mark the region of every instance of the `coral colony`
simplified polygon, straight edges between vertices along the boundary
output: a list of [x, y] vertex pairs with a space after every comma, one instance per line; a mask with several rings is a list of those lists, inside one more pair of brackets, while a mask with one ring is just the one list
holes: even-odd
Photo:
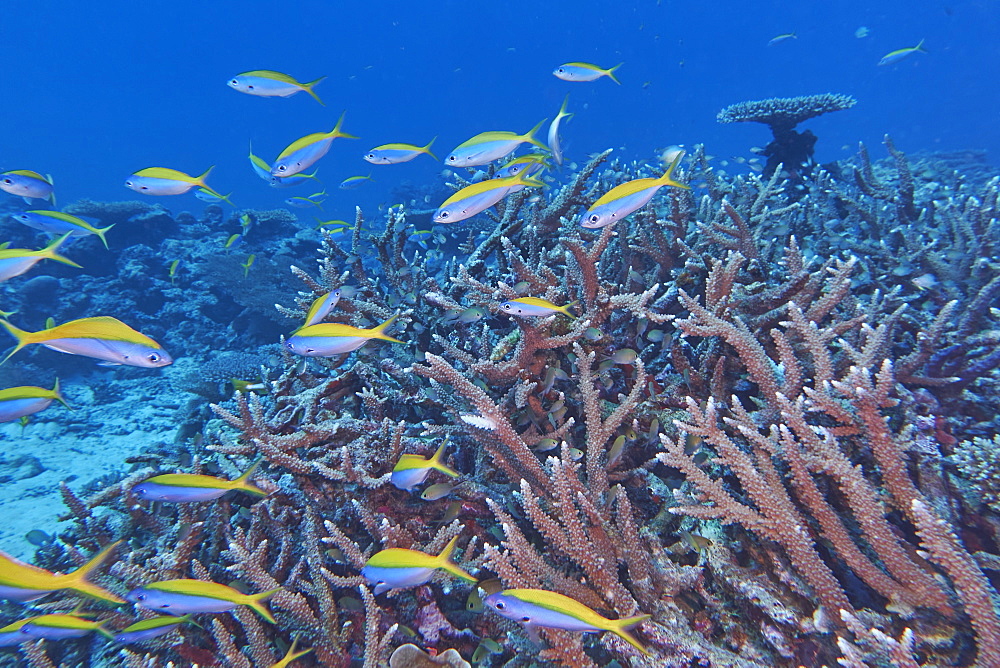
[[[998, 183], [973, 156], [905, 156], [886, 138], [887, 159], [873, 164], [867, 149], [829, 169], [811, 164], [813, 136], [793, 130], [803, 120], [855, 104], [848, 96], [824, 95], [734, 105], [719, 120], [765, 122], [775, 131], [764, 174], [723, 176], [696, 146], [671, 175], [683, 187], [665, 187], [637, 212], [599, 229], [581, 228], [579, 214], [610, 189], [636, 178], [658, 179], [666, 165], [624, 164], [605, 151], [570, 170], [562, 185], [516, 190], [475, 218], [429, 232], [427, 213], [395, 207], [376, 217], [362, 212], [338, 230], [300, 234], [287, 213], [209, 208], [202, 222], [139, 203], [81, 203], [74, 209], [135, 237], [117, 271], [100, 279], [108, 295], [139, 279], [146, 302], [133, 323], [169, 350], [195, 349], [169, 330], [173, 321], [211, 350], [179, 383], [197, 395], [178, 434], [180, 447], [153, 450], [83, 494], [61, 489], [72, 525], [38, 549], [36, 571], [14, 561], [0, 569], [0, 591], [12, 591], [3, 607], [2, 666], [19, 656], [31, 666], [223, 666], [264, 668], [293, 655], [298, 666], [851, 666], [999, 666], [1000, 626], [987, 569], [998, 569], [1000, 488], [997, 296]], [[168, 272], [141, 229], [200, 247]], [[246, 235], [239, 254], [194, 245], [207, 224]], [[242, 351], [219, 327], [267, 343]], [[319, 234], [318, 267], [307, 252]], [[129, 638], [120, 644], [90, 631]], [[320, 344], [338, 354], [313, 356]], [[454, 174], [454, 191], [470, 184]]]

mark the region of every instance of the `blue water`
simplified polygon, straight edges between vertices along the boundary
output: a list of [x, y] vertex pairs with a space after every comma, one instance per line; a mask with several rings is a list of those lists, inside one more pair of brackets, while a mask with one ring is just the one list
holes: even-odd
[[[860, 100], [854, 109], [815, 120], [806, 125], [820, 136], [816, 157], [821, 163], [847, 156], [862, 140], [871, 146], [889, 132], [902, 150], [1000, 150], [1000, 134], [991, 111], [1000, 107], [1000, 90], [983, 78], [1000, 67], [1000, 13], [987, 2], [881, 2], [876, 10], [860, 2], [686, 3], [644, 0], [636, 3], [510, 2], [493, 5], [466, 2], [408, 3], [248, 2], [93, 5], [86, 3], [38, 2], [4, 14], [0, 30], [3, 100], [0, 115], [0, 169], [31, 169], [54, 176], [60, 201], [134, 199], [122, 184], [128, 174], [149, 166], [171, 167], [196, 175], [215, 164], [209, 183], [243, 207], [279, 208], [288, 195], [312, 193], [270, 189], [248, 169], [248, 141], [266, 161], [303, 134], [331, 129], [341, 111], [348, 111], [344, 129], [362, 139], [338, 141], [320, 165], [320, 175], [331, 192], [346, 176], [372, 174], [376, 181], [351, 192], [337, 192], [326, 207], [330, 217], [350, 217], [355, 205], [392, 204], [393, 188], [405, 179], [422, 184], [436, 179], [441, 165], [424, 158], [404, 166], [372, 167], [360, 158], [367, 149], [386, 142], [427, 143], [435, 134], [438, 157], [477, 132], [496, 129], [524, 132], [544, 118], [553, 118], [566, 92], [576, 116], [563, 134], [571, 160], [609, 147], [623, 148], [625, 157], [648, 159], [659, 146], [702, 143], [716, 157], [749, 156], [747, 149], [770, 141], [768, 128], [756, 124], [721, 126], [714, 121], [718, 109], [740, 100], [829, 92], [846, 93]], [[252, 69], [275, 69], [304, 81], [329, 76], [317, 89], [327, 107], [302, 94], [289, 99], [248, 97], [226, 87], [227, 78]], [[554, 66], [576, 59], [609, 67], [622, 61], [621, 87], [606, 79], [590, 84], [562, 82], [550, 74]], [[875, 65], [888, 52], [923, 40], [928, 51], [883, 68]], [[172, 211], [201, 208], [203, 204], [190, 195], [159, 200]], [[770, 38], [790, 31], [799, 37], [768, 47]], [[862, 25], [871, 31], [867, 38], [854, 37]]]

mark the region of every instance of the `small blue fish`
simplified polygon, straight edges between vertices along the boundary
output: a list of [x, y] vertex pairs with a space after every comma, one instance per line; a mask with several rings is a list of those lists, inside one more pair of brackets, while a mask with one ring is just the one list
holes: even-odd
[[779, 35], [773, 38], [768, 41], [767, 46], [772, 46], [779, 43], [792, 39], [797, 39], [797, 35], [794, 33], [788, 33]]
[[514, 187], [525, 186], [541, 187], [545, 184], [532, 178], [523, 170], [513, 176], [501, 179], [488, 179], [467, 186], [456, 192], [438, 207], [433, 216], [433, 222], [438, 223], [455, 223], [472, 217], [497, 203], [509, 194]]
[[366, 176], [354, 176], [346, 178], [340, 183], [339, 188], [347, 190], [348, 189], [354, 189], [360, 186], [366, 181], [373, 181], [372, 177], [370, 175]]
[[887, 54], [878, 62], [878, 66], [893, 64], [902, 60], [915, 53], [927, 53], [923, 46], [925, 40], [921, 39], [919, 43], [915, 47], [911, 47], [895, 50]]
[[306, 196], [300, 196], [290, 197], [285, 200], [285, 204], [299, 208], [304, 208], [315, 207], [322, 210], [322, 203], [328, 198], [328, 192], [324, 189], [323, 191]]
[[205, 501], [218, 498], [230, 491], [237, 490], [260, 496], [267, 496], [267, 492], [249, 482], [250, 477], [254, 474], [263, 460], [258, 458], [239, 478], [227, 480], [211, 476], [194, 474], [164, 474], [152, 477], [134, 486], [131, 490], [137, 497], [151, 501], [178, 503]]
[[562, 119], [569, 119], [574, 115], [566, 112], [569, 95], [567, 95], [564, 100], [560, 109], [557, 115], [549, 126], [547, 139], [549, 148], [558, 166], [563, 162], [562, 152], [559, 140], [559, 130]]
[[236, 206], [229, 199], [232, 193], [226, 195], [222, 195], [199, 187], [195, 193], [195, 197], [205, 202], [212, 203], [226, 202], [232, 206]]
[[314, 170], [312, 174], [301, 174], [289, 177], [279, 177], [271, 175], [271, 165], [252, 152], [252, 144], [251, 142], [249, 157], [254, 172], [262, 179], [268, 183], [271, 187], [280, 188], [292, 187], [306, 182], [310, 180], [317, 180], [316, 177], [318, 170]]
[[155, 341], [109, 315], [74, 320], [35, 332], [21, 330], [5, 320], [0, 320], [0, 324], [17, 340], [16, 346], [0, 363], [6, 362], [12, 355], [29, 344], [38, 344], [63, 353], [92, 357], [103, 361], [108, 365], [125, 365], [152, 368], [167, 366], [173, 362], [172, 357]]
[[325, 106], [313, 89], [317, 85], [327, 77], [321, 77], [313, 81], [305, 83], [299, 82], [290, 76], [276, 71], [261, 70], [242, 73], [232, 78], [226, 83], [233, 89], [246, 94], [262, 97], [289, 97], [304, 90], [319, 103]]
[[394, 315], [382, 324], [370, 329], [363, 329], [340, 323], [319, 323], [303, 327], [292, 333], [286, 340], [285, 345], [293, 353], [309, 357], [326, 357], [350, 352], [364, 345], [369, 341], [375, 339], [399, 343], [403, 342], [385, 334], [385, 330], [395, 321], [398, 315]]
[[174, 169], [154, 167], [142, 169], [128, 177], [125, 182], [126, 187], [142, 194], [157, 196], [166, 196], [184, 194], [195, 188], [200, 187], [222, 199], [226, 198], [207, 185], [205, 180], [215, 167], [211, 166], [201, 176], [194, 177]]
[[455, 536], [446, 546], [439, 555], [434, 556], [414, 550], [399, 548], [386, 549], [372, 555], [362, 569], [362, 574], [369, 583], [375, 585], [373, 593], [378, 594], [388, 590], [406, 588], [420, 585], [429, 581], [436, 570], [443, 570], [468, 582], [476, 582], [476, 578], [459, 567], [451, 558], [459, 537]]
[[173, 616], [161, 616], [143, 620], [135, 623], [127, 627], [113, 636], [114, 640], [123, 644], [143, 642], [166, 634], [175, 630], [182, 624], [189, 622], [193, 623], [193, 616], [189, 613], [179, 617]]
[[21, 633], [21, 628], [26, 624], [38, 618], [40, 616], [34, 616], [22, 619], [0, 628], [0, 647], [8, 647], [18, 645], [32, 639], [25, 634]]
[[661, 187], [667, 186], [690, 189], [687, 185], [678, 182], [672, 179], [672, 175], [683, 156], [683, 152], [678, 154], [663, 175], [658, 178], [640, 178], [616, 186], [599, 198], [585, 213], [581, 221], [581, 226], [590, 229], [601, 228], [614, 223], [646, 205]]
[[[542, 171], [547, 167], [548, 159], [547, 155], [539, 153], [530, 153], [511, 160], [496, 171], [493, 178], [508, 178], [514, 176], [525, 170], [527, 176], [532, 176]], [[518, 189], [523, 189], [523, 186], [519, 186]]]
[[181, 615], [187, 613], [228, 612], [241, 605], [246, 605], [272, 624], [277, 622], [263, 603], [281, 589], [279, 588], [252, 595], [243, 593], [229, 586], [212, 582], [189, 579], [177, 579], [151, 583], [134, 589], [125, 596], [127, 600], [141, 607], [155, 611]]
[[104, 548], [79, 569], [66, 574], [56, 574], [32, 565], [26, 564], [0, 552], [0, 598], [20, 602], [32, 601], [52, 592], [63, 590], [70, 590], [96, 598], [118, 604], [125, 602], [119, 596], [89, 581], [88, 577], [108, 558], [121, 542], [119, 541]]
[[342, 125], [346, 111], [341, 116], [331, 132], [322, 132], [309, 134], [291, 143], [279, 154], [271, 168], [270, 175], [280, 177], [287, 177], [295, 175], [309, 168], [328, 152], [334, 139], [339, 138], [357, 138], [356, 136], [341, 132]]
[[39, 412], [47, 408], [54, 401], [60, 401], [66, 408], [70, 408], [60, 393], [58, 378], [51, 390], [35, 386], [20, 386], [0, 390], [0, 423], [13, 421]]
[[393, 485], [402, 490], [411, 491], [425, 481], [431, 470], [438, 470], [451, 477], [457, 477], [461, 474], [444, 463], [444, 451], [448, 442], [444, 441], [430, 458], [414, 454], [403, 454], [391, 472], [390, 479]]
[[67, 233], [55, 240], [43, 249], [39, 250], [0, 248], [0, 283], [28, 272], [36, 264], [44, 259], [54, 260], [74, 267], [81, 268], [79, 264], [60, 255], [56, 252], [61, 244], [66, 241], [71, 233]]
[[617, 84], [622, 84], [613, 73], [625, 63], [620, 63], [612, 68], [604, 69], [590, 63], [576, 62], [564, 64], [556, 68], [553, 73], [556, 77], [566, 81], [575, 82], [587, 82], [596, 80], [603, 76], [607, 76]]
[[342, 294], [342, 289], [335, 289], [315, 299], [309, 307], [303, 327], [305, 327], [316, 324], [324, 320], [327, 315], [336, 307]]
[[31, 228], [39, 230], [48, 234], [57, 236], [68, 234], [72, 237], [82, 237], [92, 234], [97, 235], [102, 241], [106, 248], [108, 247], [105, 235], [114, 225], [110, 225], [105, 228], [97, 228], [79, 217], [57, 211], [35, 210], [10, 215], [12, 219]]
[[0, 174], [0, 190], [21, 197], [30, 205], [33, 199], [41, 199], [49, 201], [55, 207], [55, 200], [53, 184], [51, 176], [47, 177], [30, 170], [11, 170]]
[[30, 639], [42, 638], [48, 640], [55, 640], [82, 637], [96, 631], [110, 639], [114, 636], [102, 626], [110, 620], [93, 621], [71, 614], [49, 614], [39, 616], [27, 622], [20, 628], [20, 632]]
[[533, 137], [545, 122], [545, 119], [522, 136], [509, 131], [490, 131], [478, 134], [455, 148], [446, 159], [448, 165], [470, 167], [486, 164], [504, 157], [512, 152], [522, 143], [530, 143], [543, 149], [547, 148]]
[[365, 160], [373, 164], [380, 164], [384, 165], [405, 163], [414, 159], [421, 154], [426, 154], [437, 160], [436, 156], [429, 149], [436, 139], [436, 137], [425, 146], [421, 147], [410, 144], [400, 143], [386, 144], [373, 148], [364, 156]]
[[563, 306], [559, 306], [543, 298], [529, 297], [522, 297], [516, 299], [505, 301], [500, 306], [501, 310], [512, 315], [524, 317], [540, 317], [547, 316], [554, 313], [561, 313], [571, 318], [577, 318], [568, 309], [579, 302], [577, 300]]

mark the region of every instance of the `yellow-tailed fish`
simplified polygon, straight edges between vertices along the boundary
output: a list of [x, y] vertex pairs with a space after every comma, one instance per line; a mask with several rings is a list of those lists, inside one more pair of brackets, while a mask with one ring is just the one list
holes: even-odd
[[521, 135], [508, 131], [490, 131], [478, 134], [455, 148], [446, 159], [446, 163], [452, 166], [461, 166], [468, 167], [482, 165], [504, 157], [513, 151], [522, 143], [530, 143], [542, 149], [548, 148], [535, 139], [534, 135], [546, 121], [543, 120], [525, 134]]
[[309, 134], [291, 143], [279, 154], [271, 168], [270, 175], [280, 177], [286, 177], [295, 175], [309, 168], [327, 153], [334, 139], [339, 138], [358, 138], [355, 136], [342, 132], [341, 129], [346, 111], [340, 117], [335, 127], [329, 132], [322, 132]]
[[81, 237], [93, 234], [98, 236], [107, 249], [108, 245], [105, 235], [114, 225], [103, 228], [97, 228], [79, 217], [57, 211], [35, 210], [10, 215], [12, 219], [29, 227], [54, 235], [68, 234], [72, 237]]
[[328, 193], [324, 188], [322, 191], [306, 196], [300, 196], [290, 197], [285, 200], [286, 205], [301, 208], [317, 207], [322, 210], [322, 204], [328, 197]]
[[403, 454], [398, 461], [392, 471], [390, 481], [399, 489], [410, 491], [424, 482], [431, 470], [437, 470], [451, 477], [459, 477], [460, 473], [444, 463], [444, 452], [448, 442], [443, 442], [430, 458], [415, 454]]
[[536, 589], [511, 589], [491, 594], [485, 598], [485, 604], [502, 616], [522, 623], [530, 633], [534, 634], [535, 627], [542, 627], [587, 632], [609, 631], [616, 634], [645, 655], [652, 656], [649, 652], [627, 629], [652, 617], [646, 614], [615, 620], [608, 619], [574, 599], [558, 593]]
[[269, 667], [272, 668], [286, 668], [295, 660], [313, 651], [313, 649], [311, 648], [299, 651], [296, 651], [298, 640], [298, 638], [295, 638], [283, 658]]
[[904, 48], [892, 51], [882, 57], [878, 64], [880, 66], [893, 64], [915, 53], [928, 53], [923, 47], [924, 41], [923, 39], [914, 47]]
[[36, 617], [20, 627], [20, 632], [31, 639], [61, 640], [60, 639], [81, 637], [95, 631], [97, 631], [111, 640], [114, 636], [102, 626], [110, 620], [91, 620], [72, 614], [47, 614]]
[[21, 628], [26, 624], [38, 618], [40, 616], [33, 616], [21, 619], [0, 628], [0, 647], [8, 647], [17, 645], [33, 640], [25, 634], [21, 632]]
[[203, 201], [210, 203], [218, 203], [224, 201], [232, 206], [236, 207], [230, 200], [231, 193], [227, 195], [222, 195], [206, 189], [200, 186], [195, 193], [195, 197]]
[[272, 624], [277, 623], [263, 602], [281, 590], [278, 588], [252, 595], [243, 593], [229, 586], [212, 582], [190, 579], [177, 579], [151, 583], [134, 589], [127, 594], [126, 599], [139, 606], [154, 611], [180, 615], [190, 613], [228, 612], [241, 605], [248, 606]]
[[167, 634], [175, 630], [184, 623], [194, 623], [191, 613], [180, 616], [160, 616], [139, 621], [114, 634], [113, 639], [118, 642], [124, 644], [142, 642]]
[[4, 319], [0, 322], [17, 340], [16, 346], [4, 359], [1, 364], [22, 348], [31, 344], [40, 344], [53, 350], [70, 354], [92, 357], [101, 360], [107, 365], [125, 365], [152, 368], [162, 367], [171, 364], [173, 359], [157, 342], [109, 315], [75, 320], [36, 332], [29, 332], [19, 329]]
[[248, 273], [250, 268], [253, 264], [255, 260], [255, 254], [249, 254], [243, 263], [240, 263], [244, 270], [243, 275], [244, 279], [248, 277]]
[[573, 82], [587, 82], [596, 80], [603, 76], [607, 76], [617, 84], [622, 84], [613, 73], [625, 63], [620, 63], [613, 67], [607, 69], [603, 69], [596, 65], [588, 63], [578, 62], [571, 62], [559, 66], [552, 72], [555, 76], [563, 80]]
[[293, 353], [309, 357], [321, 357], [337, 355], [353, 351], [374, 339], [398, 343], [403, 342], [384, 333], [399, 315], [394, 315], [382, 324], [370, 329], [364, 329], [337, 323], [319, 323], [298, 329], [286, 340], [285, 345]]
[[224, 248], [228, 249], [235, 246], [242, 238], [241, 234], [236, 233], [231, 235], [224, 243]]
[[319, 297], [313, 301], [308, 310], [303, 327], [305, 327], [319, 323], [335, 308], [342, 294], [342, 290], [338, 288], [327, 293]]
[[546, 316], [556, 312], [561, 313], [571, 318], [577, 318], [568, 309], [579, 302], [575, 301], [568, 304], [561, 306], [555, 304], [543, 298], [529, 297], [522, 297], [516, 299], [505, 301], [500, 306], [501, 310], [512, 315], [524, 317], [537, 317]]
[[152, 477], [134, 486], [131, 490], [137, 497], [151, 501], [178, 503], [213, 500], [222, 496], [230, 491], [237, 490], [262, 497], [268, 494], [249, 481], [263, 460], [259, 459], [236, 479], [228, 480], [211, 476], [194, 474], [165, 474]]
[[374, 181], [370, 175], [366, 176], [359, 176], [352, 176], [345, 179], [340, 183], [339, 188], [347, 190], [350, 189], [354, 189], [362, 185], [366, 181]]
[[274, 71], [258, 70], [243, 73], [235, 76], [227, 82], [230, 87], [237, 91], [251, 95], [263, 97], [289, 97], [301, 91], [305, 91], [319, 103], [325, 106], [313, 89], [318, 84], [327, 77], [322, 77], [307, 83], [300, 82], [286, 74]]
[[569, 95], [567, 95], [564, 100], [558, 114], [549, 126], [547, 139], [549, 148], [557, 165], [561, 165], [563, 161], [562, 151], [559, 140], [559, 132], [561, 120], [570, 118], [574, 115], [566, 112]]
[[383, 165], [398, 164], [410, 161], [422, 154], [426, 154], [437, 160], [436, 156], [429, 150], [437, 137], [434, 137], [426, 146], [420, 147], [412, 144], [396, 143], [385, 144], [371, 149], [363, 158], [370, 163]]
[[71, 233], [67, 233], [54, 240], [43, 249], [39, 250], [4, 248], [0, 250], [0, 283], [25, 273], [43, 259], [51, 259], [74, 267], [81, 268], [79, 264], [56, 253], [62, 243], [66, 241]]
[[206, 184], [205, 180], [215, 166], [211, 166], [201, 176], [194, 177], [174, 169], [155, 167], [145, 168], [134, 173], [124, 181], [126, 187], [140, 193], [150, 195], [163, 196], [184, 194], [195, 188], [199, 187], [222, 199], [226, 198]]
[[792, 39], [797, 39], [797, 35], [793, 32], [794, 33], [789, 33], [778, 35], [774, 37], [768, 41], [767, 46], [772, 46], [779, 43]]
[[451, 560], [458, 539], [456, 535], [446, 546], [439, 555], [435, 556], [413, 550], [401, 548], [390, 548], [376, 553], [369, 558], [362, 570], [362, 574], [370, 584], [375, 585], [374, 592], [378, 594], [391, 589], [407, 588], [420, 585], [429, 581], [436, 570], [444, 570], [450, 574], [469, 582], [476, 582], [475, 578], [462, 569]]
[[0, 174], [0, 190], [21, 197], [30, 205], [33, 199], [41, 199], [49, 201], [55, 207], [55, 195], [51, 176], [47, 177], [31, 170], [11, 170]]
[[242, 214], [239, 218], [240, 225], [244, 232], [248, 231], [251, 226], [253, 221], [249, 215], [250, 214]]
[[60, 393], [58, 378], [51, 390], [35, 386], [19, 386], [0, 390], [0, 423], [13, 421], [39, 412], [45, 409], [54, 401], [60, 401], [66, 408], [70, 408]]
[[180, 261], [179, 259], [176, 259], [169, 264], [168, 275], [170, 279], [172, 284], [174, 283], [179, 265]]
[[494, 205], [510, 193], [513, 188], [520, 186], [544, 187], [544, 183], [528, 176], [524, 170], [511, 177], [499, 179], [488, 179], [466, 186], [449, 197], [435, 212], [432, 220], [437, 223], [452, 223], [467, 219]]
[[83, 566], [76, 570], [64, 575], [58, 575], [32, 565], [26, 564], [0, 552], [0, 598], [19, 602], [32, 601], [54, 591], [69, 590], [102, 600], [118, 604], [126, 602], [121, 598], [112, 592], [90, 582], [86, 578], [109, 557], [111, 553], [122, 541], [118, 541], [104, 548]]
[[[522, 171], [526, 171], [527, 175], [533, 175], [545, 169], [548, 165], [548, 155], [540, 153], [531, 153], [513, 159], [505, 164], [496, 171], [493, 178], [497, 179], [502, 178], [507, 178], [515, 175]], [[517, 188], [522, 189], [523, 185]]]
[[672, 175], [683, 156], [683, 152], [676, 156], [662, 176], [658, 178], [644, 178], [636, 179], [614, 187], [595, 202], [582, 217], [581, 226], [590, 229], [601, 228], [616, 222], [648, 203], [660, 188], [667, 186], [689, 189], [688, 185], [673, 181]]

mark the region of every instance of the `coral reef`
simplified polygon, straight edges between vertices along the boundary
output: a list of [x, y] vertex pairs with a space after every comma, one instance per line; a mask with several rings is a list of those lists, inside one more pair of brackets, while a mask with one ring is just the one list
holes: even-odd
[[[349, 356], [306, 359], [262, 348], [267, 329], [255, 330], [241, 352], [274, 368], [264, 393], [215, 393], [212, 417], [177, 450], [150, 453], [92, 495], [61, 490], [73, 525], [37, 553], [40, 567], [70, 570], [103, 545], [124, 537], [126, 544], [98, 582], [120, 593], [155, 580], [197, 577], [256, 592], [279, 589], [269, 604], [279, 624], [270, 626], [248, 610], [218, 615], [139, 648], [86, 641], [22, 645], [27, 664], [270, 667], [292, 644], [313, 649], [298, 665], [371, 667], [447, 654], [450, 666], [479, 657], [478, 665], [641, 666], [1000, 666], [995, 590], [983, 569], [1000, 563], [1000, 519], [990, 496], [995, 466], [981, 460], [997, 435], [996, 345], [998, 181], [938, 175], [932, 154], [912, 162], [887, 140], [888, 160], [873, 164], [863, 146], [857, 157], [791, 182], [780, 174], [723, 177], [715, 173], [699, 147], [678, 177], [707, 184], [704, 193], [674, 190], [618, 224], [590, 233], [572, 215], [609, 187], [653, 171], [599, 154], [540, 200], [518, 192], [500, 204], [459, 244], [424, 249], [412, 241], [405, 211], [392, 209], [374, 225], [359, 211], [349, 240], [323, 236], [314, 272], [290, 260], [308, 241], [302, 235], [269, 248], [279, 280], [250, 284], [255, 295], [235, 297], [234, 256], [206, 246], [191, 267], [208, 262], [224, 289], [182, 279], [189, 296], [216, 293], [188, 322], [192, 332], [227, 297], [226, 322], [242, 333], [270, 300], [286, 334], [300, 325], [312, 300], [334, 289], [345, 289], [331, 320], [366, 328], [399, 314], [394, 335], [406, 344], [370, 343]], [[634, 629], [649, 658], [617, 636], [540, 628], [539, 646], [521, 626], [484, 610], [475, 586], [441, 575], [417, 587], [376, 595], [359, 572], [372, 553], [395, 546], [435, 554], [458, 535], [458, 563], [489, 587], [542, 589], [564, 594], [612, 619], [651, 614]], [[265, 462], [253, 479], [267, 498], [232, 493], [214, 502], [153, 506], [136, 498], [131, 488], [158, 472], [204, 473], [234, 479], [260, 456]], [[461, 480], [441, 498], [424, 499], [391, 484], [392, 467], [404, 452], [428, 456], [442, 443]], [[833, 95], [742, 107], [726, 114], [733, 120], [765, 120], [790, 131], [798, 121], [854, 103]], [[508, 318], [498, 304], [525, 294], [573, 306], [577, 317]], [[246, 368], [242, 358], [205, 354], [187, 383], [200, 388]], [[150, 290], [164, 293], [159, 322], [176, 322], [169, 277], [146, 264]], [[109, 612], [91, 606], [116, 629], [136, 620], [129, 609]], [[34, 604], [33, 610], [72, 610], [71, 596]], [[473, 306], [486, 315], [465, 321], [447, 315]], [[498, 643], [498, 654], [475, 651], [488, 640]], [[4, 604], [4, 620], [24, 610]]]

